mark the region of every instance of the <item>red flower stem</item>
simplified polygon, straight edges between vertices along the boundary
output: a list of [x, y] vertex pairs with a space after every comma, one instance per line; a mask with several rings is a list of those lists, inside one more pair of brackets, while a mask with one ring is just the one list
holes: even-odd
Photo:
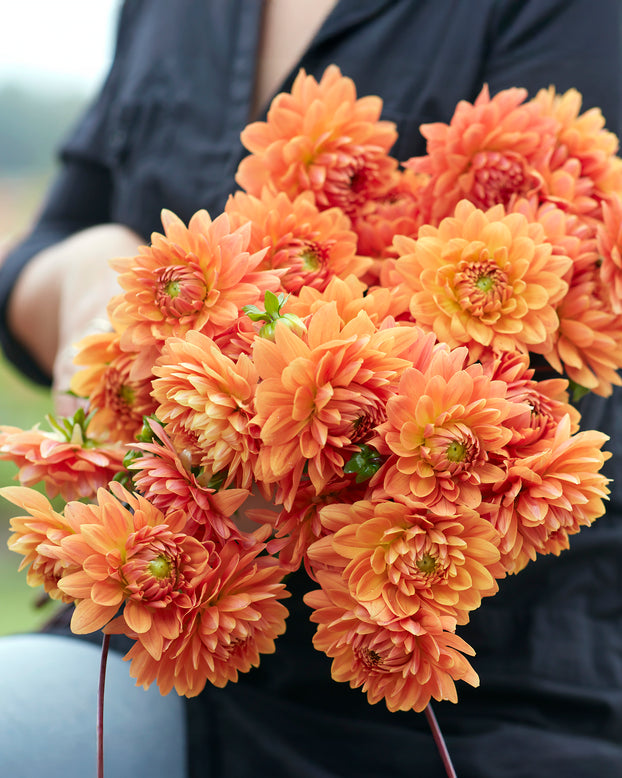
[[98, 690], [97, 711], [97, 778], [104, 778], [104, 745], [103, 741], [104, 721], [104, 696], [106, 669], [110, 638], [107, 634], [103, 636]]
[[425, 709], [425, 714], [435, 742], [443, 763], [448, 778], [458, 778], [453, 765], [445, 741], [430, 702]]

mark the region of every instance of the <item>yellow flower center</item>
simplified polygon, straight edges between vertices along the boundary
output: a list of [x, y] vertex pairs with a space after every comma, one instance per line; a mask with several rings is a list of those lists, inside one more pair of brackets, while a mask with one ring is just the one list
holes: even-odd
[[458, 462], [463, 460], [466, 453], [466, 449], [465, 445], [455, 440], [449, 444], [446, 453], [446, 457], [449, 461], [454, 462]]
[[485, 293], [490, 291], [494, 284], [493, 279], [489, 276], [484, 275], [477, 278], [476, 285], [479, 290]]
[[173, 567], [171, 560], [165, 555], [161, 554], [150, 562], [148, 566], [149, 573], [154, 577], [161, 580], [170, 577]]
[[181, 288], [179, 281], [174, 280], [165, 285], [165, 293], [170, 297], [174, 299], [180, 294]]
[[416, 560], [415, 564], [419, 570], [427, 575], [434, 573], [436, 569], [437, 565], [437, 561], [434, 557], [429, 554], [424, 554], [420, 559]]

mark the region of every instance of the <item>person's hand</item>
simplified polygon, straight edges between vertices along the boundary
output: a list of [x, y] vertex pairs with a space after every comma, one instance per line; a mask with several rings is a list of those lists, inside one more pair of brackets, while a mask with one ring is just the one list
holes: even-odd
[[87, 334], [107, 329], [106, 307], [111, 297], [120, 292], [115, 273], [109, 266], [109, 260], [115, 257], [135, 255], [144, 239], [122, 225], [110, 224], [89, 228], [43, 251], [29, 263], [20, 276], [12, 295], [9, 307], [9, 323], [15, 335], [45, 371], [52, 375], [56, 412], [62, 415], [72, 415], [77, 406], [77, 401], [66, 393], [72, 376], [76, 369], [73, 360], [76, 343]]

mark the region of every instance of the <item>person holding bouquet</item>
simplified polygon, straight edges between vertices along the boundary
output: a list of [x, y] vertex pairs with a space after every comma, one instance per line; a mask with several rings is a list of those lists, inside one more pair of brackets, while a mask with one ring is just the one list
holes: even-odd
[[[55, 389], [60, 413], [72, 414], [75, 399], [66, 395], [74, 368], [72, 344], [106, 326], [106, 304], [120, 289], [108, 259], [135, 255], [152, 234], [161, 231], [162, 208], [187, 223], [200, 208], [214, 219], [235, 201], [236, 182], [248, 191], [259, 169], [251, 163], [239, 138], [247, 124], [265, 120], [274, 93], [295, 89], [300, 68], [319, 81], [332, 64], [353, 81], [359, 95], [378, 95], [383, 100], [382, 121], [394, 122], [397, 139], [390, 152], [414, 177], [429, 175], [432, 153], [424, 164], [427, 129], [428, 150], [444, 131], [461, 101], [482, 105], [486, 98], [516, 87], [545, 102], [551, 84], [558, 94], [578, 89], [583, 111], [599, 107], [610, 134], [622, 132], [622, 6], [614, 0], [125, 0], [119, 22], [116, 55], [106, 84], [62, 147], [62, 168], [29, 235], [8, 254], [0, 268], [1, 335], [5, 354], [28, 376]], [[481, 686], [460, 688], [459, 702], [434, 704], [458, 776], [542, 778], [554, 769], [571, 778], [622, 772], [622, 610], [619, 556], [622, 554], [622, 488], [614, 478], [621, 471], [621, 399], [616, 377], [594, 379], [603, 396], [588, 394], [580, 402], [582, 424], [611, 436], [607, 448], [613, 455], [602, 472], [612, 478], [607, 514], [571, 541], [569, 550], [515, 567], [522, 572], [499, 581], [499, 592], [463, 624], [461, 635], [478, 652], [475, 660]], [[291, 594], [286, 633], [276, 643], [276, 652], [263, 656], [259, 667], [222, 689], [211, 686], [182, 703], [173, 694], [145, 704], [142, 692], [113, 681], [115, 696], [106, 703], [138, 724], [124, 740], [109, 743], [115, 775], [158, 774], [166, 751], [166, 775], [203, 776], [395, 777], [444, 775], [437, 752], [421, 713], [387, 710], [382, 702], [372, 706], [360, 693], [330, 679], [330, 660], [312, 647], [313, 630], [302, 596], [316, 587], [301, 568], [287, 577]], [[64, 728], [82, 733], [83, 687], [91, 646], [69, 636], [67, 625], [54, 625], [54, 633], [0, 641], [6, 716], [31, 719], [32, 732], [15, 734], [0, 750], [10, 762], [36, 737], [49, 775], [78, 775], [88, 770], [88, 746], [74, 758], [60, 747], [46, 722], [60, 693], [49, 655], [72, 671], [63, 677]], [[450, 187], [435, 195], [425, 217], [441, 223], [441, 210], [454, 197]], [[241, 137], [254, 150], [261, 145], [261, 131], [253, 124]], [[113, 641], [112, 678], [127, 644]], [[366, 227], [359, 226], [359, 244], [366, 238], [367, 253], [373, 253]], [[20, 776], [35, 775], [20, 755]], [[354, 206], [342, 205], [353, 224]], [[417, 224], [410, 225], [410, 238], [416, 237]]]

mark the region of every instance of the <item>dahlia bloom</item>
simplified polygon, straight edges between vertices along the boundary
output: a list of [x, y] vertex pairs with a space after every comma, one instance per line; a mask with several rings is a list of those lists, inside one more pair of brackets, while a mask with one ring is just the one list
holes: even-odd
[[398, 499], [408, 497], [431, 506], [442, 513], [450, 514], [460, 505], [476, 510], [481, 500], [481, 484], [497, 482], [504, 475], [491, 456], [500, 453], [513, 436], [507, 422], [520, 414], [528, 415], [528, 407], [506, 400], [506, 383], [490, 380], [479, 363], [465, 367], [466, 349], [451, 350], [437, 346], [428, 364], [404, 371], [396, 393], [388, 400], [386, 408], [387, 420], [377, 428], [377, 435], [370, 441], [382, 455], [390, 455], [386, 463], [372, 480], [372, 485], [381, 483], [387, 494]]
[[186, 518], [182, 511], [173, 511], [165, 515], [141, 496], [132, 494], [116, 483], [110, 483], [110, 492], [99, 489], [96, 504], [88, 505], [78, 502], [69, 502], [65, 509], [65, 519], [75, 533], [61, 540], [62, 553], [80, 570], [63, 576], [58, 585], [60, 590], [78, 601], [71, 622], [72, 631], [79, 634], [95, 631], [105, 626], [123, 606], [123, 617], [129, 628], [140, 635], [143, 644], [156, 659], [161, 653], [165, 640], [175, 638], [180, 632], [184, 612], [196, 605], [196, 585], [205, 569], [213, 562], [214, 552], [183, 532]]
[[274, 192], [285, 192], [292, 200], [303, 191], [311, 191], [320, 209], [337, 206], [350, 215], [364, 208], [369, 200], [379, 198], [393, 187], [398, 163], [387, 154], [397, 137], [393, 123], [379, 120], [382, 107], [381, 99], [374, 96], [357, 99], [355, 85], [334, 65], [327, 68], [319, 82], [301, 70], [295, 80], [291, 92], [277, 95], [270, 106], [266, 122], [255, 122], [248, 125], [241, 134], [242, 143], [252, 153], [239, 164], [235, 181], [249, 194], [259, 196], [266, 185]]
[[172, 338], [168, 339], [153, 370], [155, 377], [152, 394], [157, 403], [156, 416], [174, 432], [178, 429], [194, 433], [200, 454], [200, 464], [208, 481], [215, 473], [225, 476], [224, 487], [234, 482], [241, 488], [249, 489], [259, 446], [259, 430], [253, 421], [258, 374], [252, 360], [243, 353], [235, 362], [224, 355], [212, 340], [199, 332], [189, 331], [184, 339]]
[[374, 426], [384, 419], [386, 402], [401, 373], [410, 363], [408, 357], [421, 333], [418, 328], [392, 327], [378, 330], [363, 312], [349, 322], [343, 325], [334, 303], [327, 303], [310, 316], [304, 339], [277, 322], [274, 343], [260, 337], [254, 343], [253, 358], [261, 379], [255, 398], [257, 413], [253, 421], [261, 431], [262, 446], [259, 451], [255, 473], [257, 480], [266, 484], [288, 482], [283, 504], [289, 511], [305, 469], [318, 495], [329, 481], [342, 476], [344, 463], [356, 449], [356, 444], [367, 440]]
[[580, 413], [569, 403], [567, 380], [560, 378], [534, 379], [537, 370], [529, 366], [529, 358], [526, 354], [505, 352], [496, 358], [483, 362], [485, 372], [493, 380], [503, 381], [507, 385], [506, 399], [529, 407], [529, 413], [520, 415], [508, 420], [507, 425], [512, 432], [512, 439], [507, 445], [509, 459], [528, 455], [530, 446], [545, 438], [553, 436], [564, 415], [569, 417], [573, 434], [579, 430]]
[[245, 489], [223, 489], [218, 491], [205, 483], [204, 473], [194, 474], [188, 459], [176, 450], [161, 425], [150, 419], [149, 424], [158, 442], [152, 443], [135, 443], [134, 448], [144, 453], [133, 460], [129, 466], [135, 488], [156, 508], [165, 513], [180, 510], [188, 517], [183, 531], [203, 542], [210, 540], [220, 543], [232, 537], [238, 537], [239, 533], [232, 516], [248, 498], [249, 491]]
[[452, 616], [460, 623], [465, 623], [471, 610], [479, 607], [482, 597], [494, 594], [498, 588], [495, 578], [505, 575], [499, 563], [498, 536], [490, 523], [468, 508], [460, 507], [450, 515], [432, 513], [423, 505], [364, 500], [349, 504], [338, 503], [325, 506], [320, 513], [321, 522], [327, 534], [310, 547], [309, 554], [312, 565], [320, 564], [340, 571], [352, 597], [365, 608], [376, 622], [385, 624], [395, 619], [415, 617], [422, 608]]
[[303, 599], [314, 610], [310, 619], [319, 625], [313, 640], [316, 649], [322, 651], [333, 659], [331, 673], [335, 681], [348, 682], [351, 688], [361, 687], [371, 705], [383, 699], [390, 711], [405, 710], [422, 711], [431, 699], [457, 701], [455, 680], [463, 680], [474, 686], [479, 685], [479, 679], [464, 654], [473, 655], [473, 649], [452, 631], [456, 622], [449, 617], [439, 617], [423, 612], [419, 619], [402, 619], [386, 625], [377, 625], [364, 608], [354, 600], [339, 575], [321, 570], [318, 577], [322, 589], [310, 592]]
[[23, 510], [27, 511], [27, 515], [12, 518], [10, 524], [12, 532], [7, 544], [9, 549], [24, 556], [19, 567], [20, 571], [27, 567], [27, 584], [32, 587], [42, 586], [50, 598], [70, 603], [74, 599], [59, 589], [58, 583], [65, 573], [77, 571], [78, 567], [65, 555], [61, 553], [60, 544], [63, 538], [74, 532], [63, 515], [55, 511], [47, 499], [36, 490], [24, 487], [5, 487], [0, 490], [0, 495]]
[[[190, 697], [198, 695], [208, 682], [222, 688], [230, 681], [237, 682], [239, 672], [246, 672], [259, 664], [261, 654], [274, 653], [276, 638], [285, 631], [285, 619], [289, 612], [280, 601], [289, 596], [282, 582], [283, 572], [271, 557], [257, 556], [257, 549], [244, 551], [233, 542], [222, 547], [218, 564], [206, 570], [198, 590], [197, 607], [186, 612], [178, 637], [168, 641], [159, 659], [148, 651], [140, 634], [135, 635], [137, 641], [124, 658], [131, 660], [130, 675], [137, 679], [137, 685], [147, 688], [156, 680], [162, 694], [168, 694], [174, 687], [178, 694]], [[112, 625], [109, 631], [127, 631], [122, 620]]]
[[605, 512], [603, 501], [608, 496], [607, 479], [600, 471], [604, 463], [611, 455], [601, 449], [609, 437], [593, 429], [572, 434], [570, 418], [566, 416], [559, 423], [553, 437], [541, 441], [535, 453], [510, 463], [506, 477], [492, 487], [492, 496], [486, 495], [486, 501], [494, 505], [490, 518], [501, 536], [500, 548], [502, 561], [508, 573], [517, 573], [539, 554], [558, 553], [568, 547], [568, 537], [580, 531], [581, 527], [588, 526]]
[[268, 289], [275, 290], [280, 287], [276, 274], [256, 271], [265, 251], [249, 254], [250, 225], [231, 231], [228, 216], [224, 213], [213, 221], [205, 210], [193, 214], [187, 227], [170, 211], [164, 210], [161, 215], [165, 235], [153, 233], [151, 245], [140, 247], [138, 256], [113, 260], [110, 265], [119, 272], [118, 280], [125, 293], [114, 298], [109, 311], [123, 328], [122, 347], [128, 351], [141, 351], [147, 347], [158, 346], [169, 336], [182, 335], [191, 329], [199, 330], [211, 337], [234, 322], [244, 304], [255, 302]]
[[[619, 143], [615, 134], [605, 129], [605, 120], [599, 108], [593, 108], [581, 113], [582, 95], [575, 89], [570, 89], [563, 94], [557, 94], [552, 86], [538, 92], [530, 103], [538, 107], [543, 117], [551, 117], [556, 121], [554, 150], [548, 157], [544, 171], [545, 182], [544, 196], [562, 202], [574, 212], [598, 216], [601, 201], [622, 187], [622, 161], [616, 156]], [[581, 193], [581, 197], [569, 196], [565, 188], [564, 172], [567, 177], [576, 179], [574, 190]]]
[[604, 288], [608, 294], [612, 310], [617, 315], [622, 314], [622, 201], [619, 195], [613, 194], [608, 202], [604, 202], [602, 207], [603, 221], [598, 230], [597, 237], [598, 252], [602, 261], [600, 268], [600, 276]]
[[[78, 352], [74, 360], [76, 364], [85, 367], [72, 376], [70, 388], [79, 397], [88, 398], [90, 413], [89, 433], [97, 438], [122, 443], [130, 443], [142, 427], [143, 416], [150, 415], [155, 409], [155, 404], [151, 397], [151, 361], [146, 375], [136, 376], [136, 353], [125, 353], [121, 348], [120, 336], [114, 332], [87, 336], [78, 345]], [[154, 353], [147, 349], [151, 359], [155, 357]]]
[[569, 287], [562, 278], [573, 262], [569, 257], [554, 255], [541, 225], [529, 222], [521, 213], [507, 213], [500, 204], [483, 213], [466, 200], [457, 205], [454, 217], [444, 219], [438, 227], [421, 227], [417, 241], [396, 235], [395, 244], [399, 254], [395, 267], [410, 297], [410, 312], [416, 324], [432, 329], [440, 340], [452, 346], [467, 345], [475, 358], [485, 349], [496, 351], [546, 351], [559, 324], [555, 308]]
[[428, 199], [429, 206], [424, 219], [434, 224], [451, 215], [460, 200], [467, 199], [483, 210], [497, 204], [508, 205], [513, 198], [527, 195], [540, 189], [543, 182], [539, 171], [555, 142], [556, 120], [544, 115], [539, 106], [531, 102], [525, 102], [527, 90], [516, 88], [503, 90], [491, 98], [485, 85], [473, 105], [463, 100], [459, 103], [449, 124], [441, 123], [423, 124], [420, 129], [427, 141], [427, 156], [410, 159], [404, 164], [407, 168], [430, 176]]
[[259, 268], [284, 272], [280, 278], [283, 290], [296, 294], [304, 286], [324, 289], [333, 276], [345, 277], [351, 274], [360, 277], [370, 268], [372, 260], [357, 254], [357, 238], [350, 228], [350, 221], [340, 209], [335, 208], [319, 211], [310, 192], [303, 192], [292, 200], [282, 191], [275, 195], [264, 187], [259, 198], [239, 191], [229, 198], [225, 210], [233, 224], [251, 223], [251, 236], [249, 251], [268, 250]]
[[70, 429], [64, 430], [62, 419], [55, 424], [56, 430], [47, 432], [41, 430], [36, 427], [30, 430], [23, 430], [14, 427], [0, 426], [0, 460], [11, 461], [19, 467], [16, 478], [24, 487], [43, 482], [48, 497], [53, 498], [59, 495], [66, 501], [94, 496], [99, 488], [106, 486], [123, 467], [124, 448], [104, 445], [86, 435], [83, 426], [66, 419]]

